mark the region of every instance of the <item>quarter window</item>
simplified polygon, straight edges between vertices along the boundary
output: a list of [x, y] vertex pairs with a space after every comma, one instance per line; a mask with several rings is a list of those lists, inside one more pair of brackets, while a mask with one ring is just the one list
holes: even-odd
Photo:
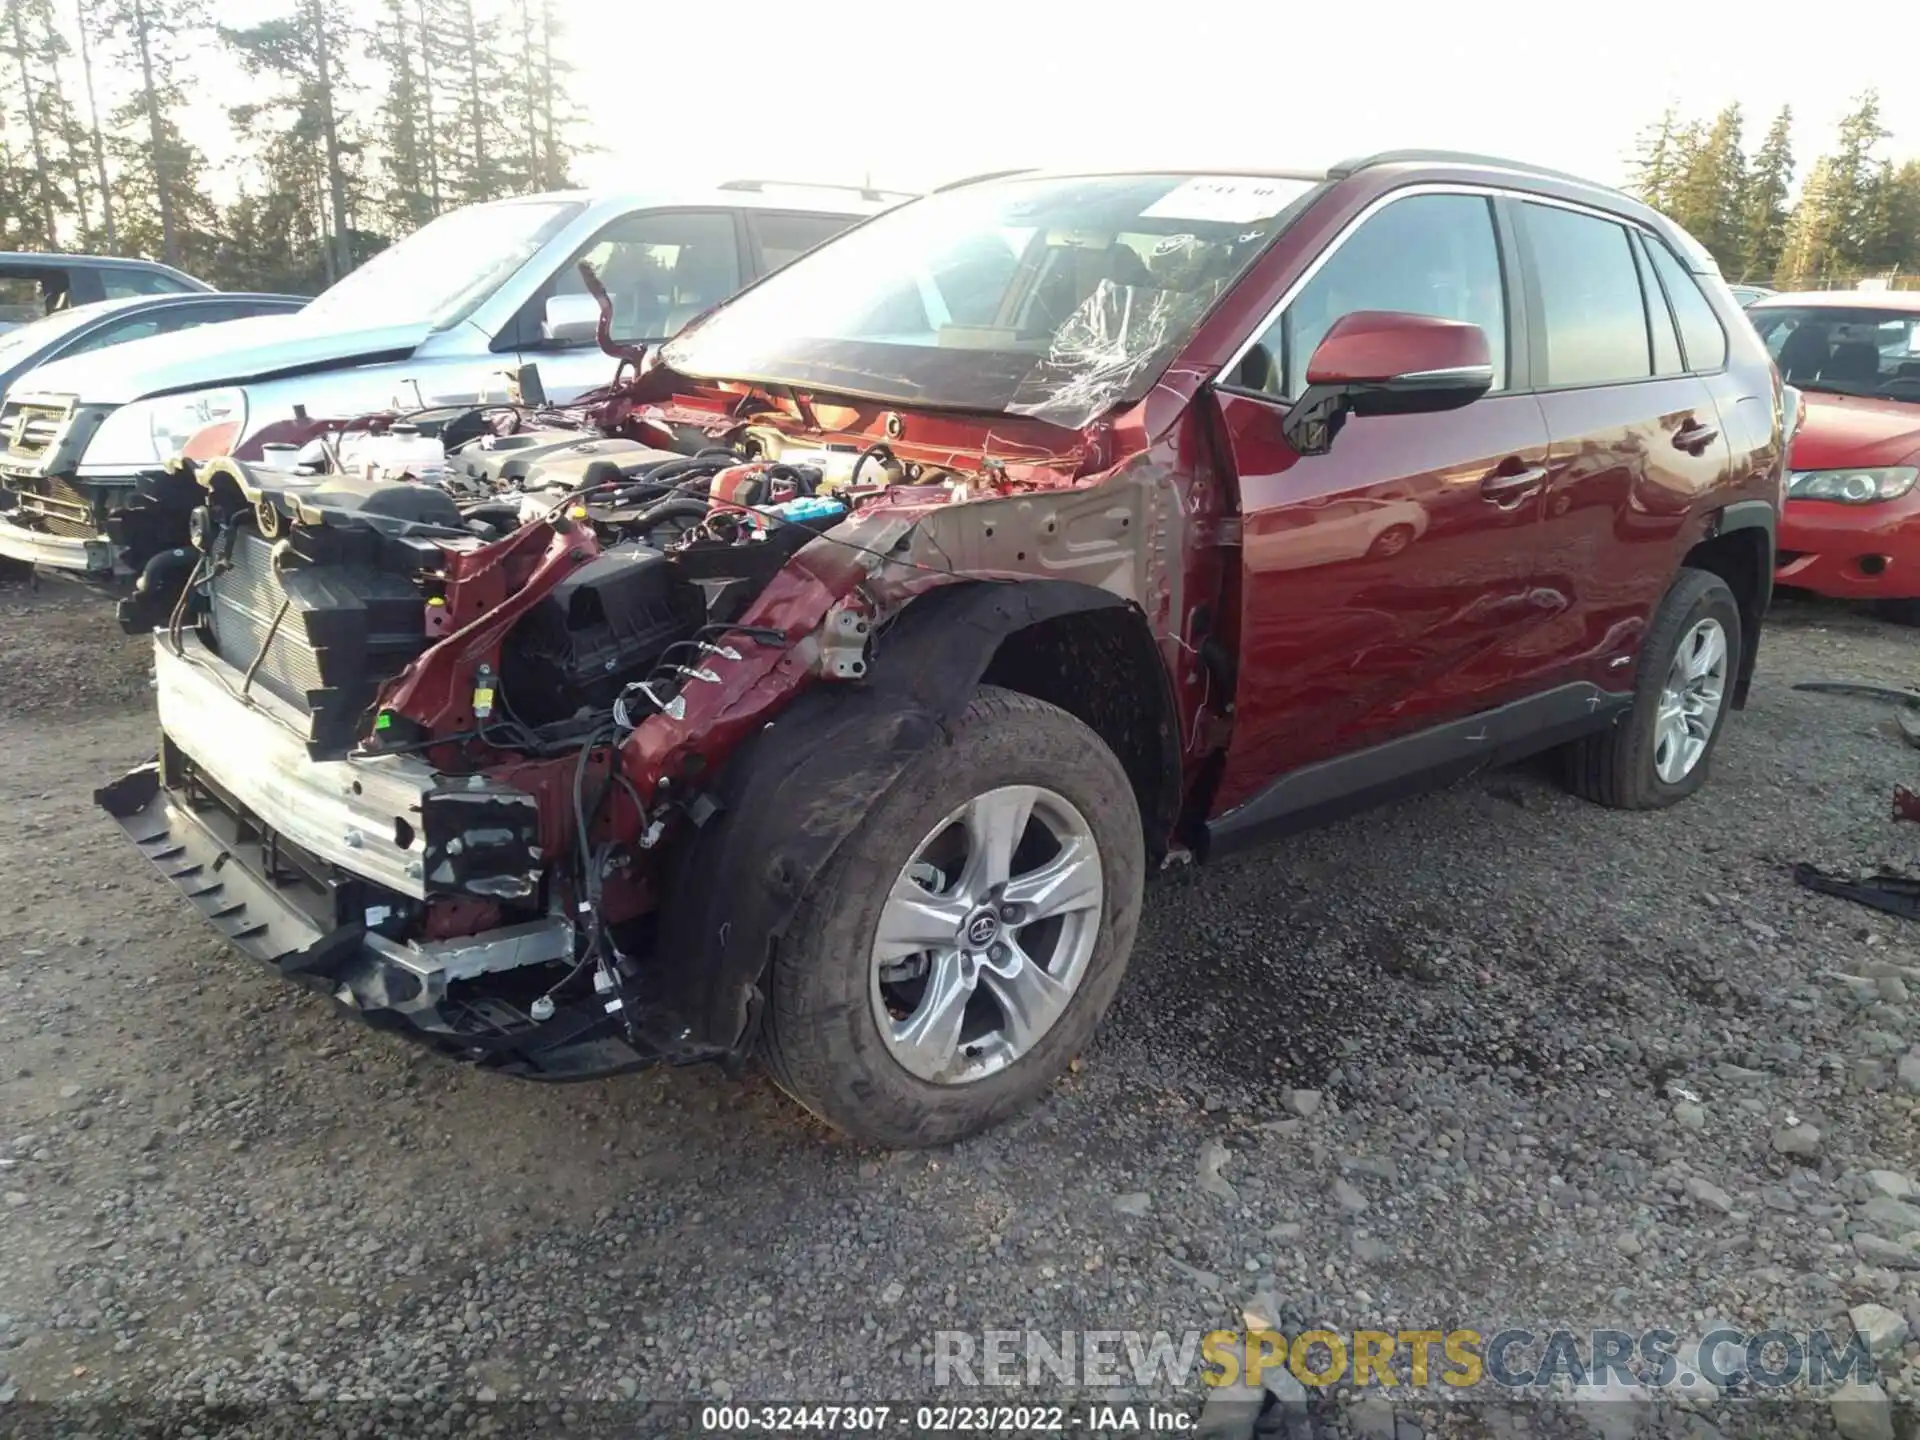
[[1678, 323], [1687, 367], [1695, 371], [1716, 370], [1726, 363], [1727, 339], [1713, 308], [1696, 281], [1661, 240], [1646, 236], [1645, 247], [1652, 257], [1654, 268], [1671, 304]]
[[1488, 198], [1459, 194], [1427, 194], [1393, 201], [1368, 219], [1338, 245], [1278, 319], [1259, 338], [1236, 369], [1236, 384], [1292, 399], [1305, 390], [1304, 378], [1312, 353], [1337, 319], [1357, 311], [1395, 311], [1470, 322], [1486, 332], [1494, 370], [1494, 390], [1506, 388], [1507, 312], [1499, 252]]
[[1626, 228], [1617, 223], [1555, 206], [1526, 203], [1519, 207], [1534, 257], [1546, 334], [1545, 376], [1549, 387], [1595, 385], [1648, 378], [1652, 374], [1646, 305]]

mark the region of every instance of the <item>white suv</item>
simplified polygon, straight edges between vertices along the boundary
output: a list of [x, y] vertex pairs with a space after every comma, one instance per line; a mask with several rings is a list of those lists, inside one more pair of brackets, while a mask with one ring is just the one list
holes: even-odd
[[692, 193], [556, 193], [479, 204], [441, 216], [345, 277], [297, 314], [232, 321], [51, 364], [19, 377], [0, 417], [0, 558], [97, 573], [113, 570], [116, 546], [107, 539], [107, 518], [196, 431], [231, 420], [234, 446], [301, 406], [314, 415], [356, 415], [384, 409], [507, 399], [512, 372], [535, 362], [548, 399], [561, 404], [614, 378], [614, 363], [596, 344], [597, 305], [585, 289], [578, 262], [590, 261], [615, 303], [614, 339], [637, 344], [663, 341], [702, 312], [856, 222], [910, 197], [867, 189], [748, 181]]

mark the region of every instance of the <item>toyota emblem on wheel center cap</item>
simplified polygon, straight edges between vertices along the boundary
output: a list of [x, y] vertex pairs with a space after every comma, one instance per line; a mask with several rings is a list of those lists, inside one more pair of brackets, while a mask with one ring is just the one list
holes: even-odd
[[981, 912], [974, 915], [967, 924], [964, 934], [968, 944], [975, 948], [984, 947], [999, 937], [1000, 923], [997, 917], [989, 912]]

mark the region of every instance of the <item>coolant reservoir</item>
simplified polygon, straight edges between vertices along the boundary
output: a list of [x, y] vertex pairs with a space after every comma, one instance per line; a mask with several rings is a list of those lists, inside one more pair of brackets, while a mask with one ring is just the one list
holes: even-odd
[[356, 432], [343, 437], [339, 451], [342, 468], [369, 479], [394, 481], [409, 478], [426, 481], [440, 480], [446, 476], [448, 467], [444, 448], [437, 438], [424, 435], [410, 426], [396, 425], [382, 435]]

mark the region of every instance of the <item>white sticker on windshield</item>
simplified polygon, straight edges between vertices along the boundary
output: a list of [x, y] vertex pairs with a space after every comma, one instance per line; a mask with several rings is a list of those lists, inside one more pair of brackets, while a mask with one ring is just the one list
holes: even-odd
[[1188, 178], [1142, 212], [1142, 217], [1244, 224], [1273, 217], [1309, 188], [1309, 182], [1287, 179], [1220, 176]]

